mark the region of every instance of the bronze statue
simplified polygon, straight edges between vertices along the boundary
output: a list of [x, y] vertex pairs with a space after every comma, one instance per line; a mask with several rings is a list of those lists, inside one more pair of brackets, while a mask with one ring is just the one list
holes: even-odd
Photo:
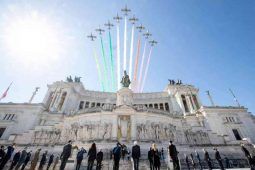
[[76, 77], [76, 75], [74, 80], [76, 80], [74, 82], [80, 83], [80, 81], [81, 77]]
[[69, 82], [73, 82], [73, 80], [71, 76], [71, 75], [65, 79], [67, 80], [65, 81]]
[[128, 86], [132, 83], [131, 82], [128, 75], [127, 74], [125, 70], [124, 72], [124, 76], [122, 78], [121, 83], [123, 87], [130, 87]]

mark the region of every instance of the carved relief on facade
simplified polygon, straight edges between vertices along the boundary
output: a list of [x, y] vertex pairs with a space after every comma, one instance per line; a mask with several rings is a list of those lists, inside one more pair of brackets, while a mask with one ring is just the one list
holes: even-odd
[[184, 133], [187, 143], [188, 144], [210, 144], [210, 140], [208, 135], [207, 133], [200, 130], [200, 131], [185, 130]]
[[143, 123], [137, 124], [137, 128], [136, 137], [137, 139], [142, 141], [145, 140], [152, 140], [157, 141], [166, 140], [170, 140], [175, 141], [176, 139], [176, 126], [173, 125], [168, 123], [163, 123], [146, 121], [146, 123]]
[[112, 124], [110, 123], [90, 122], [86, 122], [82, 123], [75, 122], [75, 123], [65, 125], [62, 129], [44, 130], [34, 131], [34, 136], [33, 143], [38, 143], [43, 144], [41, 143], [47, 144], [66, 143], [69, 139], [81, 141], [102, 140], [110, 140], [112, 137]]

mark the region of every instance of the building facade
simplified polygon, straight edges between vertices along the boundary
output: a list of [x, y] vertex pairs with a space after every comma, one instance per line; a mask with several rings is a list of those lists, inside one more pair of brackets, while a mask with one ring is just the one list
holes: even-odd
[[112, 143], [118, 141], [130, 143], [135, 139], [142, 143], [159, 142], [163, 143], [172, 140], [178, 145], [199, 146], [223, 145], [227, 146], [239, 144], [243, 138], [248, 138], [251, 142], [255, 142], [255, 120], [253, 115], [247, 111], [247, 108], [241, 107], [209, 106], [203, 106], [199, 98], [199, 90], [193, 86], [180, 83], [170, 83], [162, 92], [146, 93], [134, 93], [128, 88], [124, 87], [115, 93], [106, 92], [92, 91], [85, 89], [82, 83], [78, 82], [72, 82], [58, 81], [48, 86], [48, 90], [42, 103], [31, 104], [23, 103], [0, 103], [0, 134], [1, 138], [0, 143], [5, 144], [14, 142], [20, 145], [63, 145], [70, 139], [74, 140], [77, 144], [89, 143], [93, 141], [104, 143]]

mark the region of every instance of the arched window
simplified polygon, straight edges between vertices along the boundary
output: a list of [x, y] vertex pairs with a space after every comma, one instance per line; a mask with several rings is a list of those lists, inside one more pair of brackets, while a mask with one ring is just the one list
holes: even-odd
[[88, 100], [85, 104], [85, 108], [89, 108], [90, 101], [89, 103]]
[[154, 108], [157, 109], [158, 109], [158, 104], [154, 104]]
[[149, 104], [149, 108], [153, 108], [153, 105], [151, 104]]
[[84, 106], [84, 101], [80, 101], [79, 108], [79, 110], [82, 110]]
[[49, 108], [51, 102], [52, 102], [54, 94], [53, 92], [50, 92], [48, 99], [46, 103], [46, 107]]
[[169, 107], [168, 103], [165, 103], [165, 107], [166, 111], [169, 111]]
[[164, 110], [163, 103], [160, 103], [160, 110]]
[[182, 100], [185, 111], [185, 112], [189, 112], [189, 110], [186, 99], [184, 95], [181, 95]]

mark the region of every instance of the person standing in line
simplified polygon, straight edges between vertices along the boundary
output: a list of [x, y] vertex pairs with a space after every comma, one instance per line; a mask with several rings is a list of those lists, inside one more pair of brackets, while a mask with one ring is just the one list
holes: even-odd
[[13, 144], [7, 147], [7, 152], [4, 157], [0, 165], [0, 170], [4, 169], [5, 166], [8, 161], [11, 157], [13, 152], [14, 152], [15, 147], [15, 143], [13, 143]]
[[60, 170], [64, 170], [69, 157], [71, 156], [72, 145], [72, 141], [70, 139], [67, 144], [63, 147], [63, 150], [60, 157], [61, 159], [61, 161]]
[[0, 163], [1, 163], [5, 155], [6, 154], [4, 150], [4, 146], [2, 145], [1, 144], [0, 153]]
[[200, 168], [200, 170], [202, 170], [203, 169], [200, 157], [199, 153], [195, 150], [195, 155], [198, 161]]
[[31, 165], [30, 170], [35, 170], [37, 163], [38, 162], [41, 149], [40, 147], [35, 153], [32, 162], [31, 160]]
[[27, 164], [30, 160], [32, 151], [31, 151], [27, 153], [26, 158], [22, 166], [21, 170], [24, 170]]
[[184, 153], [185, 160], [188, 170], [190, 170], [189, 159], [187, 155], [185, 154]]
[[97, 154], [96, 161], [97, 159], [97, 163], [96, 170], [101, 170], [102, 166], [103, 157], [103, 153], [101, 149], [100, 150]]
[[208, 152], [204, 149], [203, 148], [204, 154], [204, 159], [207, 164], [209, 170], [213, 170], [212, 169], [211, 159]]
[[170, 158], [171, 158], [173, 162], [173, 166], [174, 170], [180, 170], [180, 168], [178, 156], [178, 152], [175, 145], [174, 146], [171, 140], [170, 143], [169, 148], [169, 152]]
[[246, 158], [249, 164], [250, 168], [252, 168], [252, 157], [250, 153], [247, 148], [244, 147], [244, 144], [241, 144], [241, 149], [245, 155]]
[[119, 170], [119, 163], [121, 156], [121, 144], [118, 142], [116, 146], [116, 148], [115, 146], [112, 152], [113, 154], [113, 162], [114, 160], [113, 170]]
[[161, 152], [162, 160], [164, 160], [164, 148], [162, 146]]
[[160, 158], [160, 154], [157, 148], [155, 143], [153, 143], [152, 146], [153, 161], [154, 165], [154, 169], [156, 170], [160, 170], [161, 165]]
[[216, 149], [218, 148], [214, 148], [215, 152], [215, 159], [217, 160], [221, 170], [224, 170], [224, 168], [220, 154], [218, 150]]
[[57, 155], [55, 159], [54, 164], [52, 169], [55, 170], [56, 167], [58, 163], [60, 158], [59, 159], [59, 155]]
[[87, 170], [92, 170], [93, 168], [94, 162], [96, 158], [97, 152], [96, 145], [97, 144], [93, 143], [90, 148], [88, 152], [88, 165]]
[[19, 159], [17, 164], [15, 168], [15, 170], [18, 170], [22, 164], [23, 164], [25, 160], [27, 155], [27, 150], [26, 152], [27, 148], [26, 146], [22, 151], [20, 157], [20, 159]]
[[47, 169], [45, 170], [48, 170], [53, 162], [54, 158], [54, 155], [52, 153], [49, 158], [48, 165], [47, 164]]
[[17, 153], [16, 152], [11, 163], [11, 166], [10, 166], [9, 170], [12, 170], [17, 164], [20, 158], [20, 156], [21, 154], [19, 150]]
[[191, 159], [191, 163], [194, 170], [196, 170], [196, 164], [194, 160], [193, 154], [191, 153], [190, 155]]
[[121, 153], [122, 159], [124, 162], [125, 158], [125, 157], [127, 153], [127, 147], [124, 143], [121, 147], [122, 148]]
[[47, 158], [47, 151], [45, 151], [42, 156], [39, 166], [39, 168], [37, 169], [42, 170], [45, 164], [46, 164]]
[[151, 147], [150, 146], [150, 150], [148, 152], [148, 159], [150, 163], [150, 170], [154, 170], [154, 164], [153, 151]]
[[76, 166], [76, 170], [79, 170], [82, 162], [84, 153], [86, 153], [86, 150], [82, 147], [78, 153], [77, 154], [76, 158], [77, 162]]
[[134, 170], [138, 170], [139, 168], [139, 159], [141, 155], [140, 148], [140, 147], [137, 143], [137, 141], [134, 141], [134, 146], [132, 148], [132, 156], [134, 163]]

